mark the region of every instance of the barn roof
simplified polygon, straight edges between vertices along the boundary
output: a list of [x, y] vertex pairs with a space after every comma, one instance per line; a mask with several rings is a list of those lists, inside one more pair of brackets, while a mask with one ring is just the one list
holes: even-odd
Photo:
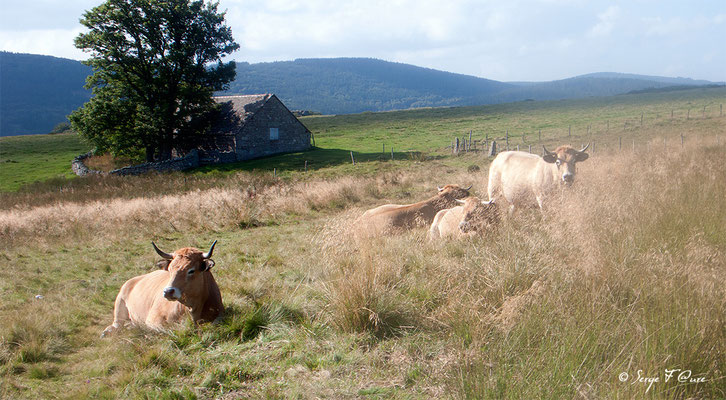
[[246, 121], [250, 117], [257, 111], [274, 95], [272, 94], [258, 94], [254, 95], [219, 96], [212, 98], [221, 105], [220, 113], [209, 134], [234, 134]]

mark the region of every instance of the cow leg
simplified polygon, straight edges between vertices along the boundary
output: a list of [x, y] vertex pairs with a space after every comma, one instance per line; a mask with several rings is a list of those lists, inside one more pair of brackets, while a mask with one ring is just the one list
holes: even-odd
[[114, 319], [113, 323], [106, 328], [101, 335], [101, 339], [111, 334], [130, 320], [128, 310], [125, 301], [121, 293], [117, 297], [115, 302], [114, 313]]

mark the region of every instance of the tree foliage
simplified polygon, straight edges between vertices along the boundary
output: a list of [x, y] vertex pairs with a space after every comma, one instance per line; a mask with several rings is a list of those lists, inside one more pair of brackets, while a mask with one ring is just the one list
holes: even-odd
[[214, 107], [213, 92], [226, 89], [235, 76], [235, 62], [224, 63], [221, 59], [239, 48], [232, 36], [231, 29], [224, 24], [224, 14], [217, 11], [218, 4], [186, 0], [109, 0], [85, 13], [80, 22], [90, 30], [76, 37], [75, 46], [91, 54], [86, 63], [95, 71], [87, 80], [87, 87], [93, 89], [93, 98], [82, 107], [72, 113], [69, 118], [75, 130], [95, 145], [99, 151], [110, 151], [118, 155], [131, 155], [145, 150], [147, 160], [170, 158], [172, 148], [188, 147], [204, 128], [203, 119], [199, 118]]

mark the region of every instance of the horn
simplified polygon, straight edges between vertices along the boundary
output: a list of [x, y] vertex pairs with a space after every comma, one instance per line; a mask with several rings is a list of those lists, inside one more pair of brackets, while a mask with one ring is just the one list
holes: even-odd
[[444, 190], [444, 188], [442, 187], [437, 187], [438, 191], [440, 192]]
[[473, 186], [473, 184], [471, 185], [465, 189], [465, 190], [469, 191]]
[[544, 155], [551, 154], [553, 154], [553, 152], [547, 150], [545, 146], [543, 144], [542, 148], [543, 146]]
[[458, 199], [455, 199], [455, 201], [459, 204], [466, 204], [466, 201]]
[[587, 149], [590, 145], [592, 143], [589, 143], [581, 149], [578, 153], [582, 153], [587, 150]]
[[213, 253], [214, 248], [217, 242], [217, 240], [215, 240], [211, 246], [208, 252], [202, 254], [203, 259], [207, 259], [211, 257]]
[[173, 255], [166, 253], [161, 250], [157, 247], [153, 241], [152, 240], [152, 245], [157, 253], [163, 258], [169, 260], [170, 260], [174, 258]]
[[492, 199], [488, 201], [483, 201], [482, 199], [481, 203], [482, 205], [486, 205], [493, 204], [494, 202], [494, 200]]

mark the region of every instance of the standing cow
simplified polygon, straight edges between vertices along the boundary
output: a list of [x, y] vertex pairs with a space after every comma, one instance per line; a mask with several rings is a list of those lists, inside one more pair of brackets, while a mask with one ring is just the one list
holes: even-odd
[[503, 198], [510, 206], [510, 213], [517, 206], [536, 203], [542, 209], [546, 197], [560, 184], [569, 185], [574, 182], [576, 170], [576, 163], [587, 160], [589, 156], [585, 151], [589, 147], [589, 143], [579, 151], [567, 145], [561, 146], [552, 152], [543, 147], [544, 153], [542, 157], [525, 152], [517, 151], [508, 151], [500, 153], [494, 160], [489, 168], [488, 192], [489, 198], [503, 204], [499, 199]]
[[195, 323], [203, 321], [212, 322], [222, 314], [224, 310], [219, 288], [211, 272], [214, 262], [211, 258], [216, 240], [207, 253], [190, 247], [180, 249], [170, 254], [163, 252], [152, 242], [154, 249], [164, 259], [157, 264], [161, 269], [150, 273], [132, 278], [124, 283], [120, 290], [115, 302], [113, 323], [104, 330], [100, 337], [105, 337], [129, 322], [136, 325], [145, 325], [153, 329], [160, 329], [167, 325], [181, 321], [188, 313]]

